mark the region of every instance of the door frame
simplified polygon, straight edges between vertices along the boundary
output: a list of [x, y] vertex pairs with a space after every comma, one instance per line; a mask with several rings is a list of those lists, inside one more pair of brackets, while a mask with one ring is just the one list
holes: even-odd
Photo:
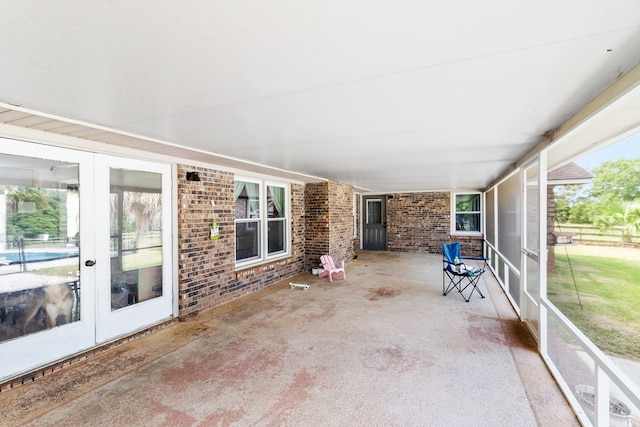
[[[522, 184], [521, 237], [521, 289], [520, 293], [521, 309], [521, 317], [536, 339], [540, 344], [541, 318], [540, 311], [541, 307], [540, 300], [545, 290], [544, 282], [546, 275], [546, 252], [547, 248], [546, 235], [546, 171], [540, 157], [536, 156], [521, 167]], [[532, 213], [537, 213], [536, 221], [532, 224], [527, 221], [531, 218]], [[528, 196], [533, 191], [536, 197], [532, 201]], [[537, 240], [529, 243], [529, 236], [535, 236]], [[532, 171], [534, 175], [530, 179], [527, 171]]]

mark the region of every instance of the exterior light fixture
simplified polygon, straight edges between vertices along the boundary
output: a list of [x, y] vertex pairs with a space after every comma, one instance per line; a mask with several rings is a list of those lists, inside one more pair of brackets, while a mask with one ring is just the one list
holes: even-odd
[[189, 181], [193, 182], [197, 182], [201, 181], [199, 176], [197, 172], [186, 172], [186, 180]]

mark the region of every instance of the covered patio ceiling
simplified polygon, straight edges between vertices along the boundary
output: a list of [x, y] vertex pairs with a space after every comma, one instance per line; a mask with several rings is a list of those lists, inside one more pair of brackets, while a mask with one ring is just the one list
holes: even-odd
[[0, 1], [2, 32], [0, 40], [0, 120], [8, 124], [60, 133], [253, 171], [309, 180], [328, 179], [347, 183], [364, 192], [382, 192], [483, 189], [585, 106], [640, 62], [640, 3], [636, 0], [543, 0], [535, 2], [412, 0], [389, 2], [343, 1], [304, 2], [291, 0], [227, 2], [203, 0], [179, 1], [36, 0], [32, 1]]

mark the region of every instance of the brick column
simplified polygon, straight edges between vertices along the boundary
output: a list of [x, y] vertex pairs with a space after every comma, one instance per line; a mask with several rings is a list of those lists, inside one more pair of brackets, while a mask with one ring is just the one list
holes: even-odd
[[330, 254], [336, 261], [343, 260], [348, 263], [352, 260], [353, 240], [353, 187], [349, 185], [330, 181], [331, 182], [313, 183], [305, 185], [305, 269], [309, 270], [319, 265], [319, 257], [324, 254]]

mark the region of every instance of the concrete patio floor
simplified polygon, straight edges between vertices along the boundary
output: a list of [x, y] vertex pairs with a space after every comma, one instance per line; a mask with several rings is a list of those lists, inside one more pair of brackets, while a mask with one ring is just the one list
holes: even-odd
[[[571, 409], [537, 353], [534, 340], [514, 312], [491, 273], [485, 274], [480, 286], [487, 298], [481, 299], [476, 293], [468, 304], [456, 293], [442, 296], [441, 256], [421, 254], [361, 251], [357, 260], [347, 266], [347, 280], [319, 278], [310, 274], [302, 274], [190, 320], [174, 324], [15, 389], [0, 393], [1, 425], [74, 426], [470, 426], [579, 426]], [[309, 290], [290, 289], [288, 282], [310, 284]]]

